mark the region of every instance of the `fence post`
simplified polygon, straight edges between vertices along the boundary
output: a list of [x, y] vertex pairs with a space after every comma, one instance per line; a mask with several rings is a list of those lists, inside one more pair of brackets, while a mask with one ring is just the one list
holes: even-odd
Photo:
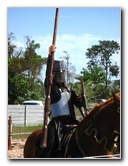
[[24, 118], [24, 127], [26, 127], [27, 121], [27, 105], [25, 105], [25, 109]]
[[11, 145], [12, 137], [12, 121], [11, 116], [9, 116], [8, 123], [8, 150], [11, 150], [12, 149]]

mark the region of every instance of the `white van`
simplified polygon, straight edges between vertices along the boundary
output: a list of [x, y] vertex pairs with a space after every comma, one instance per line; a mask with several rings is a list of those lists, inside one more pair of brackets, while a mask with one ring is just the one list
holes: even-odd
[[106, 99], [100, 99], [99, 98], [98, 103], [102, 103], [106, 101]]
[[42, 101], [34, 100], [30, 100], [29, 101], [25, 101], [24, 100], [23, 105], [43, 105]]

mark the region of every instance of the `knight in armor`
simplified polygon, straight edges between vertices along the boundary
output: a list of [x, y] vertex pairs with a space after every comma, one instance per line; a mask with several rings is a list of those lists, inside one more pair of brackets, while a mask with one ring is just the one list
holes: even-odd
[[[65, 130], [65, 126], [77, 126], [79, 122], [76, 118], [75, 112], [74, 110], [74, 106], [78, 107], [78, 108], [82, 107], [82, 103], [78, 98], [78, 97], [73, 90], [69, 90], [67, 87], [65, 82], [66, 72], [65, 68], [64, 63], [65, 62], [61, 61], [54, 60], [53, 75], [53, 83], [51, 89], [51, 108], [50, 106], [51, 114], [50, 121], [48, 125], [48, 132], [47, 143], [47, 147], [45, 150], [43, 157], [46, 158], [54, 158], [57, 154], [58, 153], [59, 155], [60, 146], [60, 142], [62, 137], [63, 137]], [[55, 48], [56, 48], [53, 44], [49, 49], [49, 55], [51, 55], [51, 52], [55, 52]], [[47, 71], [46, 72], [45, 87], [47, 86]], [[49, 66], [49, 57], [51, 56], [48, 56], [47, 66], [48, 64]]]

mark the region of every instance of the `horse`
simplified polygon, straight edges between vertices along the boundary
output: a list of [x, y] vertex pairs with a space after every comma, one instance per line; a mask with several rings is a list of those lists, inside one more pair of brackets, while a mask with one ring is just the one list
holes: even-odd
[[[114, 154], [120, 153], [120, 93], [117, 94], [113, 93], [111, 98], [110, 98], [106, 101], [104, 103], [96, 104], [88, 114], [79, 122], [78, 126], [74, 128], [66, 134], [65, 135], [61, 141], [61, 148], [59, 158], [83, 158], [99, 156], [110, 156]], [[26, 141], [24, 148], [24, 158], [43, 158], [43, 150], [40, 146], [42, 131], [43, 130], [37, 130], [30, 134]], [[55, 156], [56, 159], [59, 156]], [[116, 145], [116, 150], [114, 150]]]

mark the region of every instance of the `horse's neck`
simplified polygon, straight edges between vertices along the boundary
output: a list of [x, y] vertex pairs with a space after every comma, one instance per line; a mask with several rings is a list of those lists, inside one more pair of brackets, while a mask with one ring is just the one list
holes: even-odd
[[[111, 142], [111, 146], [112, 148], [113, 131], [116, 130], [115, 126], [113, 125], [118, 124], [119, 120], [116, 118], [114, 117], [118, 115], [115, 115], [116, 111], [117, 113], [113, 100], [109, 100], [104, 104], [98, 105], [94, 107], [92, 111], [80, 122], [76, 130], [76, 144], [79, 148], [79, 152], [80, 150], [82, 154], [93, 155], [104, 154], [111, 151], [110, 147], [109, 148], [108, 145], [110, 146], [110, 141]], [[81, 151], [84, 151], [84, 154], [83, 152]]]
[[94, 110], [91, 111], [83, 121], [82, 124], [83, 131], [90, 127], [91, 128], [95, 131], [100, 132], [107, 136], [109, 136], [111, 133], [113, 129], [111, 128], [110, 127], [112, 119], [111, 112], [112, 111], [107, 110], [110, 109], [108, 105], [107, 107], [109, 108], [107, 109], [106, 108], [103, 110], [98, 109], [98, 107], [95, 107]]

